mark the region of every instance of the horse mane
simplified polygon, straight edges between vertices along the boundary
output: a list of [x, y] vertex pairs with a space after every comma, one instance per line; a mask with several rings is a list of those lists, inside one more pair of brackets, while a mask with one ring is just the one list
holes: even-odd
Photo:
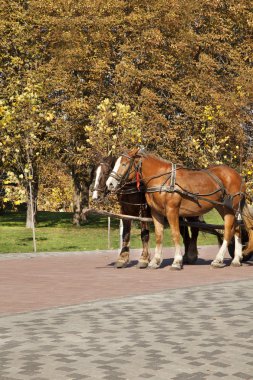
[[162, 162], [167, 164], [171, 164], [173, 162], [163, 158], [162, 157], [155, 153], [149, 152], [144, 149], [145, 150], [141, 150], [140, 155], [146, 158], [148, 158], [148, 157], [156, 159]]
[[[147, 150], [143, 149], [140, 149], [142, 150], [138, 153], [142, 156], [146, 158], [150, 157], [158, 160], [161, 162], [168, 164], [171, 164], [173, 161], [165, 159], [158, 155], [157, 153], [149, 152]], [[225, 166], [227, 165], [222, 163], [220, 164], [211, 164], [206, 167], [195, 167], [187, 166], [181, 163], [176, 163], [177, 167], [181, 167], [180, 168], [194, 171], [205, 170], [203, 171], [219, 166]]]

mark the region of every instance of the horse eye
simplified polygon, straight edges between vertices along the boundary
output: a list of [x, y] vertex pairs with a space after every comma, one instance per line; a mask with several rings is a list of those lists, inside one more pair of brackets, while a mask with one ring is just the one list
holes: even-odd
[[120, 164], [123, 166], [121, 167], [126, 167], [128, 165], [125, 163]]

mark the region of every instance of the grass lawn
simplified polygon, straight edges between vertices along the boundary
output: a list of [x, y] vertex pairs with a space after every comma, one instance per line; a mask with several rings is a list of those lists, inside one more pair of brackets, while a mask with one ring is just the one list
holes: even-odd
[[[71, 223], [72, 213], [39, 212], [38, 217], [38, 224], [36, 230], [37, 252], [60, 251], [80, 251], [102, 249], [108, 249], [107, 217], [90, 216], [87, 224], [80, 227], [74, 227]], [[32, 235], [32, 231], [25, 228], [25, 213], [8, 212], [0, 216], [0, 253], [19, 252], [33, 252]], [[111, 225], [110, 248], [115, 249], [119, 248], [119, 220], [111, 218]], [[141, 248], [140, 230], [138, 222], [134, 222], [131, 234], [131, 248]], [[199, 233], [198, 245], [205, 245], [216, 244], [216, 237], [208, 234]], [[214, 210], [205, 216], [206, 223], [221, 223], [221, 218]], [[170, 229], [166, 228], [165, 233], [164, 246], [171, 246]], [[150, 246], [155, 247], [153, 224], [151, 227], [151, 233]]]

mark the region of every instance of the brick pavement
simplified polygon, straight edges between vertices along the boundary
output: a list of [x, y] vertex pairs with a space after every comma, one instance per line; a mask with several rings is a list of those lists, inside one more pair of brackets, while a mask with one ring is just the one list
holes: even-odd
[[253, 380], [253, 328], [252, 321], [253, 303], [252, 299], [253, 279], [184, 289], [167, 290], [159, 293], [111, 300], [88, 302], [82, 305], [6, 316], [0, 318], [1, 349], [0, 354], [0, 380], [81, 380], [85, 379], [128, 380], [147, 379], [170, 380], [212, 380], [224, 378], [230, 380]]
[[[88, 301], [134, 295], [146, 294], [175, 288], [179, 288], [244, 279], [248, 278], [253, 279], [252, 262], [239, 268], [234, 268], [229, 266], [222, 269], [210, 269], [210, 263], [217, 251], [217, 247], [199, 247], [200, 256], [197, 265], [191, 266], [186, 265], [182, 271], [171, 271], [170, 266], [172, 262], [173, 249], [165, 249], [165, 258], [162, 268], [157, 270], [140, 270], [135, 268], [136, 260], [140, 254], [138, 250], [131, 253], [132, 261], [129, 267], [124, 269], [115, 269], [113, 265], [117, 255], [117, 251], [111, 252], [104, 251], [100, 252], [81, 253], [22, 255], [0, 255], [0, 314], [42, 309], [70, 305], [80, 304]], [[227, 258], [226, 262], [228, 266], [231, 260]]]
[[[143, 379], [172, 380], [212, 380], [224, 378], [230, 380], [253, 380], [253, 327], [252, 323], [253, 301], [253, 277], [252, 262], [239, 268], [210, 269], [209, 265], [214, 249], [204, 247], [197, 266], [186, 266], [182, 272], [170, 271], [168, 266], [171, 262], [171, 250], [166, 251], [166, 258], [163, 268], [155, 271], [137, 270], [132, 266], [122, 270], [115, 270], [112, 265], [116, 257], [116, 252], [91, 254], [44, 255], [33, 258], [26, 255], [0, 257], [0, 305], [1, 309], [0, 326], [0, 380], [76, 380], [80, 379], [131, 380]], [[133, 256], [134, 264], [138, 253], [134, 252]]]

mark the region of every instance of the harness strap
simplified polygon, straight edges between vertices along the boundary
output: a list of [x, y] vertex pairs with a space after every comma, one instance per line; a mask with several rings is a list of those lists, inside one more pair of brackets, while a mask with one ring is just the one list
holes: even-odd
[[[239, 192], [233, 195], [227, 194], [226, 190], [222, 182], [215, 174], [206, 169], [199, 170], [208, 174], [218, 185], [220, 188], [210, 193], [204, 194], [196, 193], [192, 193], [182, 188], [180, 189], [175, 188], [176, 185], [180, 187], [180, 186], [176, 184], [176, 172], [177, 168], [176, 164], [172, 163], [172, 167], [170, 173], [158, 174], [157, 176], [153, 176], [148, 179], [150, 180], [146, 182], [146, 193], [164, 192], [171, 193], [176, 192], [179, 194], [187, 196], [198, 202], [199, 200], [203, 200], [217, 206], [217, 205], [221, 205], [232, 209], [233, 198], [238, 195], [246, 195], [243, 193]], [[126, 177], [127, 179], [130, 172], [134, 162], [135, 156], [122, 155], [127, 157], [130, 161], [127, 172], [122, 176], [119, 175], [113, 171], [112, 171], [110, 175], [121, 183]], [[170, 174], [160, 186], [154, 186], [148, 187], [147, 183], [151, 180], [162, 176], [166, 174]], [[222, 198], [222, 202], [212, 200], [205, 198], [221, 191]], [[139, 175], [141, 174], [141, 161], [134, 168], [135, 172]], [[166, 183], [170, 178], [170, 185], [167, 187]], [[138, 175], [137, 182], [137, 189], [140, 179]], [[122, 186], [120, 190], [122, 190]]]
[[187, 191], [178, 189], [171, 190], [170, 187], [166, 186], [161, 186], [163, 187], [151, 187], [146, 190], [147, 193], [163, 192], [172, 193], [178, 193], [178, 194], [186, 196], [193, 199], [193, 200], [197, 202], [201, 200], [208, 202], [214, 205], [214, 206], [221, 205], [219, 206], [224, 206], [232, 210], [234, 210], [232, 206], [232, 199], [238, 195], [242, 196], [246, 195], [242, 192], [235, 193], [235, 194], [230, 196], [230, 200], [226, 201], [226, 197], [222, 202], [216, 201], [206, 198], [206, 196], [215, 194], [216, 193], [220, 191], [220, 189], [218, 189], [214, 192], [209, 194], [203, 194], [203, 195], [196, 193], [191, 193]]
[[119, 179], [120, 181], [122, 177], [119, 175], [114, 171], [113, 170], [110, 174], [111, 177], [119, 181]]
[[226, 194], [226, 190], [222, 182], [215, 174], [211, 172], [207, 169], [203, 169], [202, 171], [206, 173], [219, 185], [220, 189], [219, 189], [222, 193], [222, 197], [223, 199]]
[[136, 182], [134, 181], [132, 186], [128, 188], [122, 187], [119, 191], [115, 192], [120, 195], [124, 195], [137, 193], [141, 192], [139, 193], [144, 193], [145, 191], [145, 187], [141, 182], [140, 187], [141, 188], [137, 189]]
[[[173, 163], [172, 164], [172, 168], [170, 172], [169, 173], [165, 173], [162, 175], [168, 174], [168, 176], [162, 184], [161, 186], [155, 186], [146, 188], [146, 192], [154, 192], [158, 191], [161, 192], [165, 191], [168, 192], [172, 192], [175, 190], [176, 180], [176, 175], [177, 165]], [[168, 186], [167, 187], [166, 183], [170, 178], [170, 185]], [[152, 177], [151, 179], [155, 178], [156, 177]], [[161, 175], [157, 176], [160, 177]], [[151, 191], [150, 190], [151, 188]]]
[[120, 200], [120, 204], [121, 203], [134, 206], [145, 206], [146, 208], [147, 204], [146, 202], [144, 203], [136, 203], [128, 202]]
[[174, 191], [176, 182], [176, 164], [172, 163], [172, 167], [170, 181], [170, 190], [173, 191]]
[[[221, 180], [217, 176], [206, 169], [201, 170], [206, 173], [219, 185], [219, 189], [207, 194], [192, 193], [182, 188], [178, 189], [175, 188], [176, 184], [176, 169], [177, 171], [176, 164], [172, 164], [172, 168], [170, 178], [170, 186], [165, 185], [168, 179], [160, 186], [153, 186], [146, 189], [147, 193], [163, 192], [172, 193], [177, 193], [188, 197], [192, 199], [197, 202], [201, 200], [211, 203], [215, 206], [219, 205], [224, 206], [230, 209], [233, 209], [233, 198], [238, 195], [244, 196], [244, 193], [238, 192], [232, 195], [227, 194], [226, 190]], [[215, 201], [205, 197], [213, 195], [219, 192], [223, 193], [222, 194], [222, 201]]]
[[146, 189], [146, 193], [164, 192], [171, 193], [175, 192], [176, 190], [174, 189], [173, 191], [170, 187], [170, 186], [163, 185], [161, 186], [153, 186]]

